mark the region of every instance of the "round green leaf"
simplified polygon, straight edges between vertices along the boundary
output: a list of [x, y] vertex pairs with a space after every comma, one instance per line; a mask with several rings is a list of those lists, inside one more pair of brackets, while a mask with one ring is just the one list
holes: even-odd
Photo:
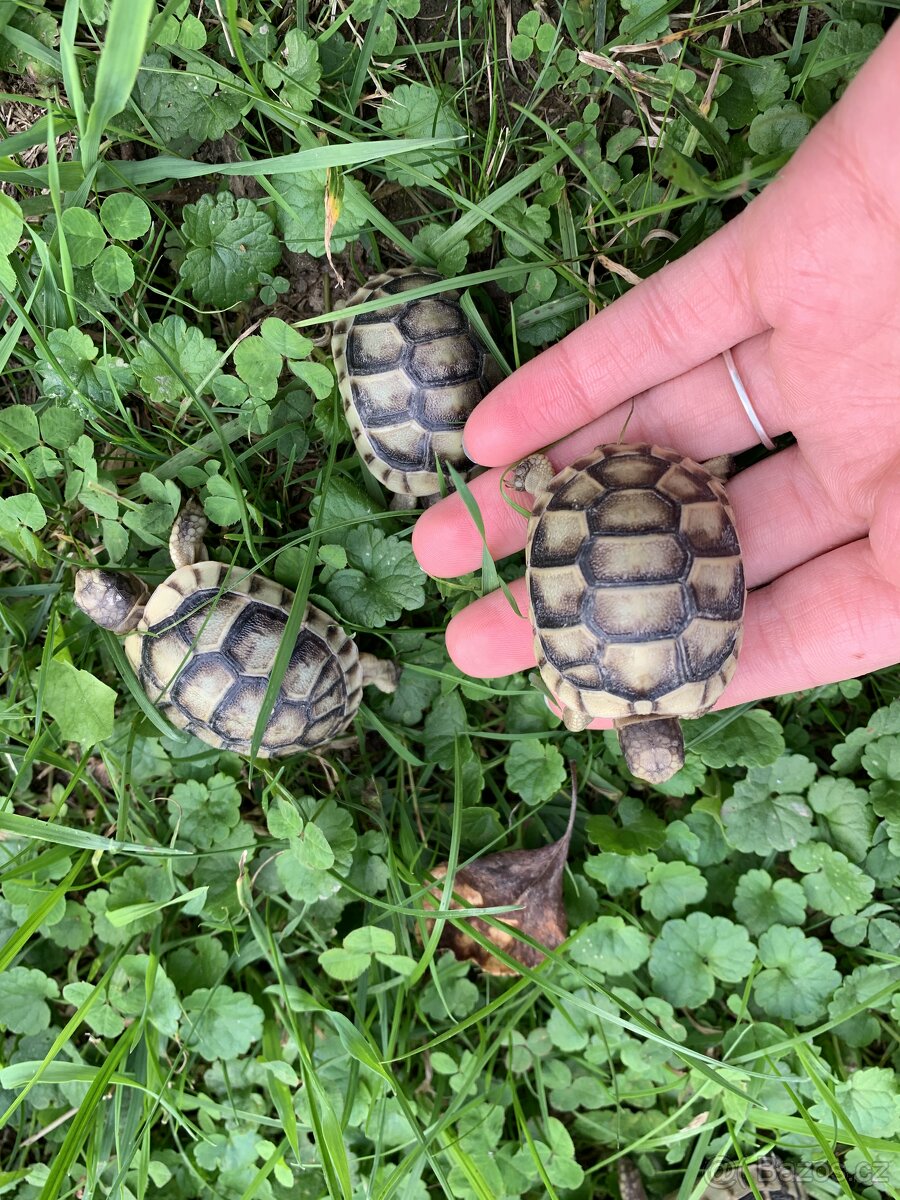
[[135, 274], [131, 258], [123, 248], [115, 246], [108, 246], [100, 254], [92, 266], [92, 276], [97, 287], [111, 296], [120, 296], [134, 284]]
[[139, 238], [149, 231], [151, 224], [151, 212], [145, 202], [131, 193], [117, 193], [107, 197], [103, 202], [100, 209], [100, 218], [109, 236], [118, 240], [129, 241]]
[[61, 224], [72, 263], [77, 267], [89, 266], [98, 256], [106, 243], [106, 237], [98, 219], [93, 213], [83, 208], [69, 208], [62, 213]]

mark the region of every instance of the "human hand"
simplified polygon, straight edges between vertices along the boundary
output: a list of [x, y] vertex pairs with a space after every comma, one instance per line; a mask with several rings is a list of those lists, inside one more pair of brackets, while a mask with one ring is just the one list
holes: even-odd
[[[719, 355], [729, 347], [766, 433], [793, 432], [797, 443], [740, 472], [729, 484], [750, 588], [739, 668], [719, 707], [816, 686], [880, 668], [900, 660], [900, 160], [894, 115], [900, 108], [900, 26], [895, 26], [832, 111], [815, 128], [777, 179], [740, 215], [681, 260], [667, 266], [503, 382], [480, 404], [466, 425], [465, 443], [472, 460], [493, 468], [469, 483], [484, 518], [488, 547], [497, 559], [523, 548], [527, 523], [500, 495], [503, 466], [555, 441], [548, 454], [557, 470], [600, 443], [616, 441], [636, 397], [626, 439], [670, 446], [698, 460], [748, 449], [757, 440]], [[470, 676], [497, 677], [534, 665], [532, 629], [497, 590], [456, 615], [447, 628], [447, 645], [454, 662]], [[435, 576], [459, 575], [480, 565], [483, 543], [459, 496], [452, 496], [421, 515], [412, 542], [421, 566]], [[524, 579], [511, 586], [521, 611], [528, 614]]]

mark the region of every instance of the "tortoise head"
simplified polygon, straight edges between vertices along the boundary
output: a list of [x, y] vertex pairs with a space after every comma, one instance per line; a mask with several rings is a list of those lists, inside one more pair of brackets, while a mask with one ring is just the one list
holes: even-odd
[[125, 573], [115, 573], [100, 569], [80, 571], [76, 573], [74, 598], [76, 605], [97, 624], [116, 633], [126, 633], [135, 629], [141, 617], [148, 592], [145, 586], [136, 576]]

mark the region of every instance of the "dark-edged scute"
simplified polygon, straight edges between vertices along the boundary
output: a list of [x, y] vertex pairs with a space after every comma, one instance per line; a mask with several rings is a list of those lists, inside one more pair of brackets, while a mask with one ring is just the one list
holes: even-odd
[[458, 334], [451, 336], [438, 336], [412, 345], [407, 360], [408, 369], [416, 382], [426, 387], [440, 387], [467, 381], [473, 373], [480, 374], [482, 358], [482, 352], [467, 335]]
[[187, 595], [174, 614], [154, 627], [154, 632], [160, 634], [171, 628], [178, 636], [184, 645], [199, 652], [218, 650], [234, 623], [245, 610], [249, 602], [246, 595], [236, 592], [220, 593], [218, 589], [205, 588]]
[[462, 332], [466, 325], [465, 316], [457, 305], [450, 304], [438, 297], [434, 297], [425, 302], [413, 302], [399, 312], [398, 324], [402, 334], [412, 342], [424, 342]]
[[354, 374], [366, 375], [399, 365], [408, 347], [407, 343], [398, 327], [388, 323], [358, 327], [356, 324], [347, 340], [347, 365]]
[[223, 653], [236, 664], [242, 675], [253, 676], [267, 676], [271, 671], [273, 661], [272, 646], [281, 641], [287, 621], [287, 615], [279, 609], [250, 602], [235, 619], [222, 644]]
[[730, 677], [739, 644], [746, 589], [736, 533], [723, 485], [697, 464], [650, 446], [606, 447], [559, 474], [535, 506], [528, 537], [528, 589], [535, 634], [535, 653], [547, 681], [568, 703], [595, 716], [666, 714], [667, 697], [685, 714], [714, 704]]

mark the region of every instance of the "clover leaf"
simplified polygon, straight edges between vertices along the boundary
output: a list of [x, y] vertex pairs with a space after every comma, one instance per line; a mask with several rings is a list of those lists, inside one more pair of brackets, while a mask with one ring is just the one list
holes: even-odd
[[647, 934], [618, 916], [602, 916], [581, 932], [571, 951], [571, 959], [586, 966], [592, 967], [606, 975], [619, 976], [636, 971], [650, 956], [650, 940]]
[[388, 536], [370, 524], [349, 532], [344, 542], [351, 567], [335, 572], [325, 589], [327, 595], [349, 621], [375, 629], [398, 618], [403, 611], [421, 608], [425, 601], [423, 582], [424, 577], [409, 543], [395, 536]]
[[400, 974], [409, 974], [415, 967], [414, 961], [407, 956], [396, 954], [396, 944], [394, 935], [391, 931], [372, 926], [364, 926], [351, 931], [345, 936], [341, 947], [332, 947], [319, 954], [318, 961], [325, 971], [334, 978], [344, 981], [356, 980], [369, 966], [373, 959]]
[[[111, 1005], [103, 1001], [94, 1001], [84, 1019], [89, 1028], [100, 1037], [116, 1037], [122, 1032], [125, 1026], [124, 1020]], [[68, 1003], [77, 1008], [90, 998], [96, 990], [95, 985], [88, 982], [72, 982], [63, 987], [63, 997]]]
[[[454, 112], [449, 99], [444, 92], [422, 83], [397, 86], [379, 110], [379, 120], [383, 130], [389, 137], [410, 139], [429, 138], [461, 139], [466, 131]], [[388, 160], [385, 165], [386, 174], [404, 186], [417, 187], [419, 176], [411, 174], [410, 167], [431, 179], [443, 178], [452, 169], [459, 157], [459, 145], [446, 148], [430, 148], [394, 161]]]
[[790, 855], [791, 864], [804, 874], [802, 885], [810, 906], [830, 916], [843, 916], [855, 914], [871, 900], [874, 889], [874, 881], [857, 866], [849, 862], [845, 855], [822, 842], [816, 842], [797, 847]]
[[665, 923], [651, 950], [649, 970], [659, 993], [674, 1006], [698, 1007], [713, 996], [716, 979], [728, 982], [737, 982], [747, 977], [755, 958], [755, 950], [745, 929], [727, 919], [697, 912], [683, 919], [670, 920]]
[[617, 896], [628, 890], [640, 887], [646, 882], [650, 871], [659, 861], [656, 855], [652, 853], [631, 855], [607, 852], [585, 859], [584, 870], [586, 875], [602, 883], [611, 896]]
[[181, 233], [187, 252], [179, 268], [179, 274], [198, 302], [224, 308], [252, 299], [257, 293], [262, 276], [271, 273], [281, 260], [281, 245], [273, 233], [272, 220], [247, 198], [236, 199], [228, 190], [214, 195], [207, 193], [197, 203], [184, 206]]
[[248, 1052], [251, 1046], [263, 1036], [263, 1012], [246, 993], [236, 992], [229, 986], [221, 984], [213, 988], [199, 988], [184, 999], [184, 1016], [181, 1026], [181, 1035], [186, 1047], [194, 1050], [208, 1061], [236, 1058]]
[[807, 902], [803, 888], [796, 881], [788, 879], [773, 880], [767, 870], [755, 869], [747, 872], [738, 880], [733, 905], [736, 914], [743, 925], [754, 935], [758, 935], [774, 924], [787, 926], [802, 925], [805, 919]]
[[771, 766], [751, 768], [746, 777], [735, 785], [732, 796], [722, 805], [721, 814], [727, 839], [737, 850], [764, 855], [773, 850], [789, 850], [812, 837], [811, 812], [802, 795], [815, 777], [816, 765], [801, 755], [787, 755], [778, 759]]
[[[297, 900], [309, 903], [330, 898], [340, 887], [340, 881], [333, 872], [345, 872], [350, 868], [357, 841], [352, 815], [331, 799], [316, 812], [312, 821], [304, 821], [298, 830], [287, 833], [287, 849], [278, 856], [276, 863], [277, 874], [289, 896]], [[286, 808], [279, 808], [277, 815], [270, 809], [269, 822], [275, 821], [273, 828], [285, 831], [293, 829], [294, 823]], [[328, 866], [320, 865], [327, 859], [322, 846], [323, 839], [327, 844], [332, 860]], [[310, 833], [313, 826], [318, 830], [316, 834]]]
[[524, 799], [527, 804], [536, 805], [550, 799], [562, 786], [566, 777], [566, 767], [560, 751], [551, 743], [542, 741], [537, 738], [524, 738], [512, 744], [506, 762], [506, 777], [509, 788]]
[[147, 1020], [166, 1037], [176, 1037], [182, 1010], [174, 984], [158, 961], [143, 954], [123, 955], [117, 964], [109, 989], [109, 1003], [121, 1014], [131, 1017], [140, 1016], [146, 1012]]
[[840, 981], [833, 956], [825, 951], [818, 939], [805, 936], [801, 929], [775, 924], [759, 938], [759, 957], [764, 967], [753, 981], [753, 998], [767, 1016], [791, 1020], [800, 1025], [810, 1025], [825, 1014], [827, 1001]]
[[93, 409], [108, 410], [113, 409], [117, 397], [132, 388], [134, 381], [132, 370], [122, 359], [109, 355], [98, 356], [98, 351], [91, 338], [75, 327], [65, 329], [54, 329], [48, 334], [46, 351], [40, 344], [37, 348], [37, 369], [41, 378], [43, 396], [74, 406], [81, 414], [89, 415]]

